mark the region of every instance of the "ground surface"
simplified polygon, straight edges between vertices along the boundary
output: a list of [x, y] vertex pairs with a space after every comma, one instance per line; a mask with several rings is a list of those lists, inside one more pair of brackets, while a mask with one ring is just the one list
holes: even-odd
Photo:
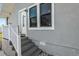
[[0, 50], [0, 56], [6, 56], [2, 50]]

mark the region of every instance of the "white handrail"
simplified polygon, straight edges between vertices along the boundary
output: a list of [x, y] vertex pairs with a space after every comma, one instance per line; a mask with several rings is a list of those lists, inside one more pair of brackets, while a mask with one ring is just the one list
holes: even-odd
[[[2, 26], [2, 30], [4, 38], [10, 39], [8, 40], [12, 42], [15, 49], [19, 57], [20, 55], [21, 57], [21, 41], [20, 34], [18, 34], [18, 26], [16, 27], [15, 25], [13, 28], [12, 24], [8, 24], [7, 26]], [[15, 30], [13, 29], [17, 29], [17, 33]]]
[[[17, 38], [16, 37], [17, 41], [17, 48], [14, 46], [18, 54], [18, 56], [21, 56], [21, 42], [20, 35], [14, 31], [14, 27], [13, 29], [12, 26], [9, 24], [10, 33], [13, 33]], [[10, 39], [11, 39], [11, 38], [10, 37]]]
[[8, 26], [3, 26], [5, 25], [2, 26], [3, 38], [9, 39], [9, 33]]

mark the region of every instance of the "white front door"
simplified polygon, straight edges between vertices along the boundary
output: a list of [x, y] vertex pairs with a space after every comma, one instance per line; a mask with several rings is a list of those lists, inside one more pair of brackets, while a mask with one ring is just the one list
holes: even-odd
[[20, 18], [19, 16], [20, 21], [19, 19], [20, 23], [20, 27], [19, 25], [20, 29], [21, 34], [25, 34], [27, 37], [27, 31], [26, 27], [27, 29], [26, 25], [27, 21], [26, 23], [26, 13], [24, 9], [23, 11], [19, 12], [19, 14]]

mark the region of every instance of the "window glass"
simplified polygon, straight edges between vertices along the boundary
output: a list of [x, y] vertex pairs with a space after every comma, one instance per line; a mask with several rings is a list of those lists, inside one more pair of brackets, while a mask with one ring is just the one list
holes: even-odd
[[41, 12], [40, 13], [41, 15], [44, 14], [51, 12], [51, 3], [43, 3], [41, 4], [40, 5], [40, 10]]
[[51, 21], [51, 3], [42, 3], [44, 4], [40, 4], [40, 26], [43, 27], [48, 27], [52, 26]]
[[35, 6], [31, 8], [30, 9], [30, 13], [29, 11], [30, 17], [34, 17], [37, 16], [37, 7]]
[[41, 19], [40, 23], [41, 22], [40, 26], [42, 27], [43, 26], [44, 27], [51, 26], [51, 15], [49, 14], [45, 15], [42, 15], [40, 19]]
[[35, 17], [31, 18], [30, 19], [30, 27], [37, 27], [37, 18]]
[[29, 12], [30, 16], [30, 27], [37, 27], [37, 7], [35, 6], [31, 8], [30, 8]]

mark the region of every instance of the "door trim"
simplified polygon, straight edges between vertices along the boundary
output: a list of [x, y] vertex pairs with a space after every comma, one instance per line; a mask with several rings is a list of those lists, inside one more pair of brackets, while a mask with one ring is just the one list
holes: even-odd
[[[24, 8], [18, 11], [18, 21], [19, 31], [20, 35], [22, 30], [21, 28], [20, 25], [21, 27], [21, 22], [20, 17], [21, 19], [20, 14], [21, 12], [27, 9], [25, 8]], [[27, 31], [27, 26], [26, 28], [26, 33]], [[27, 32], [25, 35], [27, 36]], [[27, 18], [27, 15], [26, 16]]]
[[27, 9], [25, 8], [22, 9], [17, 12], [19, 13], [23, 11]]

